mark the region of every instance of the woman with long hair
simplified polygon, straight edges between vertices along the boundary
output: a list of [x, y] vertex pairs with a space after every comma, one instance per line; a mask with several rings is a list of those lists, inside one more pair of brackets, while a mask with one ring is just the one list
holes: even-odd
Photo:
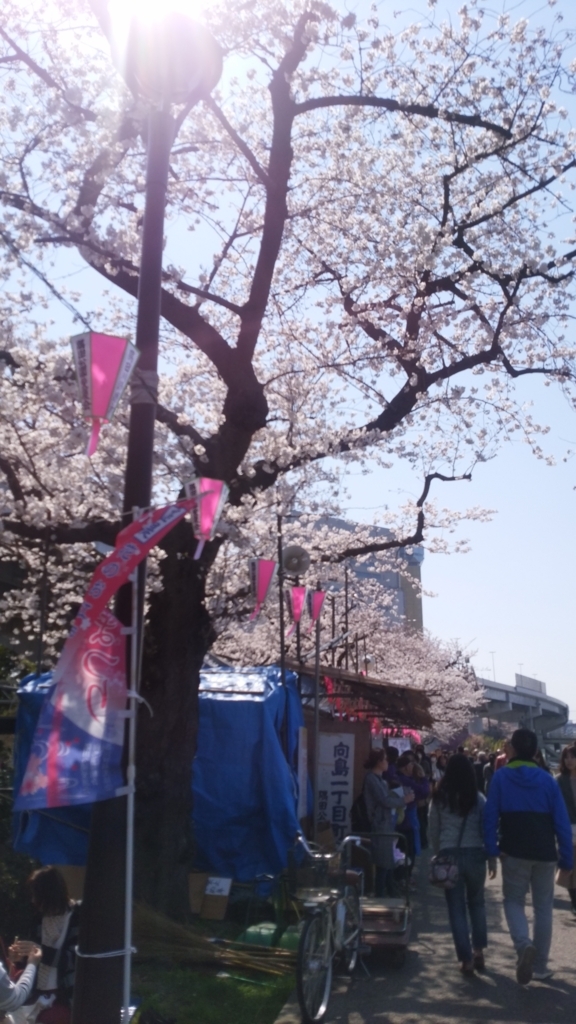
[[33, 905], [40, 919], [40, 934], [43, 958], [37, 974], [36, 995], [40, 1004], [45, 1006], [35, 1019], [38, 1024], [69, 1024], [71, 1013], [71, 1003], [74, 981], [80, 905], [70, 899], [65, 879], [57, 867], [47, 866], [34, 871], [28, 881]]
[[375, 868], [375, 897], [396, 896], [394, 876], [394, 841], [382, 834], [394, 832], [393, 811], [402, 808], [414, 798], [403, 796], [391, 791], [382, 776], [388, 769], [388, 762], [386, 749], [372, 749], [364, 765], [366, 772], [363, 793], [372, 833], [378, 833], [371, 836], [372, 855]]
[[[478, 790], [473, 764], [465, 754], [455, 754], [448, 761], [445, 773], [433, 796], [429, 818], [429, 842], [434, 854], [443, 853], [453, 855], [458, 865], [458, 879], [454, 888], [445, 890], [449, 919], [456, 951], [463, 975], [470, 975], [484, 969], [484, 950], [488, 944], [484, 894], [486, 875], [486, 858], [483, 835], [483, 818], [486, 799]], [[496, 875], [496, 860], [490, 862], [490, 878]]]
[[570, 896], [573, 914], [576, 914], [576, 744], [572, 744], [565, 747], [562, 751], [560, 759], [560, 773], [557, 778], [558, 783], [566, 805], [571, 824], [575, 858], [575, 866], [564, 881]]

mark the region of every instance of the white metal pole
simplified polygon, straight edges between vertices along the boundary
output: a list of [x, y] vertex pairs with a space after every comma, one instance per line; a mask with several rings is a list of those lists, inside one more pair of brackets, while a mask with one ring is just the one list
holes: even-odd
[[313, 837], [314, 843], [318, 841], [319, 792], [320, 770], [320, 710], [319, 705], [320, 695], [320, 617], [319, 615], [316, 622], [315, 665], [314, 694], [314, 776], [313, 799]]
[[[128, 1024], [131, 992], [132, 929], [134, 841], [134, 819], [135, 803], [137, 696], [139, 685], [140, 650], [138, 624], [138, 567], [130, 577], [132, 586], [131, 596], [132, 600], [131, 633], [130, 684], [128, 731], [128, 751], [126, 775], [127, 781], [126, 862], [125, 899], [124, 964], [123, 987], [123, 1024]], [[133, 520], [137, 518], [139, 509], [133, 508]]]

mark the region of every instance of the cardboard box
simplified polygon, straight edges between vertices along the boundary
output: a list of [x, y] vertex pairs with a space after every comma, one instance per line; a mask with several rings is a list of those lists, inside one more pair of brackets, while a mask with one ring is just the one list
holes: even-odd
[[201, 909], [201, 917], [205, 919], [214, 920], [222, 920], [225, 918], [232, 882], [232, 878], [225, 878], [210, 876], [207, 881]]
[[188, 875], [188, 879], [189, 899], [190, 909], [193, 914], [200, 914], [204, 897], [205, 891], [209, 876], [208, 873], [195, 872]]

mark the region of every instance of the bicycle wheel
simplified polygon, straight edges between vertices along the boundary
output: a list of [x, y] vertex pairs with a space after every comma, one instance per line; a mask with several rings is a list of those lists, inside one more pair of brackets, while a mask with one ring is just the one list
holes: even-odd
[[359, 952], [361, 929], [361, 909], [358, 892], [355, 886], [346, 886], [343, 899], [345, 907], [345, 915], [342, 940], [342, 962], [345, 970], [351, 974], [354, 970], [357, 963]]
[[296, 974], [297, 978], [297, 994], [304, 1024], [312, 1024], [322, 1021], [326, 1013], [330, 996], [332, 977], [332, 950], [330, 921], [327, 911], [309, 917], [305, 922], [299, 944]]

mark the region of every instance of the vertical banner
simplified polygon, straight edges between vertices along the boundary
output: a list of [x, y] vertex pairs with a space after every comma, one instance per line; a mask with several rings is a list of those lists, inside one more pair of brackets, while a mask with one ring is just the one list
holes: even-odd
[[54, 673], [54, 689], [44, 702], [34, 736], [29, 761], [14, 808], [21, 811], [88, 803], [113, 797], [123, 784], [122, 761], [126, 701], [125, 642], [121, 625], [112, 613], [104, 610], [88, 630], [77, 632], [68, 639]]
[[298, 754], [297, 763], [298, 795], [297, 816], [300, 821], [307, 816], [308, 810], [308, 736], [306, 727], [300, 726], [298, 730]]
[[342, 733], [320, 733], [319, 739], [318, 824], [330, 824], [336, 839], [340, 840], [351, 832], [350, 813], [353, 800], [354, 780], [354, 751], [355, 739], [354, 734]]

